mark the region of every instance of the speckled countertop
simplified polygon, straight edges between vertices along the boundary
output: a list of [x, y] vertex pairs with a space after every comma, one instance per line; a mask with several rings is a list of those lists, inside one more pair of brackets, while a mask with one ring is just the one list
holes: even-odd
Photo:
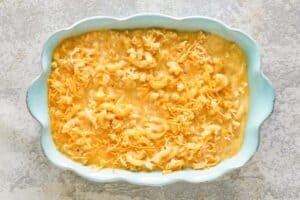
[[[116, 199], [120, 200], [139, 199], [167, 200], [174, 199], [240, 199], [244, 200], [251, 199], [289, 199], [293, 200], [300, 199], [300, 47], [300, 0], [223, 0], [206, 2], [201, 0], [105, 0], [101, 1], [87, 0], [74, 1], [64, 0], [33, 0], [29, 1], [17, 0], [0, 0], [0, 200], [20, 199], [24, 200], [57, 199]], [[26, 89], [30, 83], [40, 72], [40, 57], [43, 44], [49, 35], [56, 30], [70, 25], [83, 18], [96, 15], [126, 16], [140, 12], [154, 12], [167, 14], [175, 16], [204, 15], [218, 18], [231, 26], [245, 30], [258, 42], [262, 53], [262, 67], [266, 74], [272, 81], [276, 90], [276, 102], [274, 114], [264, 124], [261, 129], [261, 145], [255, 156], [245, 167], [226, 176], [219, 181], [202, 184], [195, 184], [179, 183], [161, 187], [145, 187], [133, 185], [127, 183], [97, 184], [86, 181], [70, 172], [63, 171], [51, 165], [43, 155], [40, 146], [39, 124], [28, 113], [25, 102], [26, 94]]]

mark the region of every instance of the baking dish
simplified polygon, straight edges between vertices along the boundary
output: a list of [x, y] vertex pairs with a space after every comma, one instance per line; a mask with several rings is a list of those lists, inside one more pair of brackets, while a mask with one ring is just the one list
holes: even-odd
[[[259, 129], [264, 120], [270, 115], [273, 109], [275, 96], [270, 82], [263, 73], [260, 68], [260, 54], [257, 46], [253, 39], [244, 33], [238, 30], [230, 28], [221, 22], [210, 18], [197, 16], [193, 17], [177, 18], [159, 14], [140, 14], [124, 18], [102, 17], [93, 17], [82, 20], [68, 28], [60, 30], [52, 35], [45, 43], [42, 55], [42, 72], [38, 78], [34, 80], [28, 90], [27, 97], [27, 102], [28, 108], [32, 115], [42, 125], [41, 136], [41, 143], [43, 151], [46, 156], [52, 163], [61, 168], [73, 171], [81, 176], [93, 181], [100, 182], [109, 182], [121, 180], [136, 184], [147, 185], [163, 185], [179, 181], [183, 181], [196, 183], [213, 180], [230, 171], [244, 165], [254, 155], [259, 143]], [[47, 80], [50, 73], [50, 66], [53, 50], [61, 40], [68, 37], [95, 30], [104, 29], [122, 29], [147, 28], [150, 27], [157, 27], [171, 29], [175, 29], [181, 31], [196, 31], [201, 30], [214, 33], [238, 44], [244, 51], [247, 57], [248, 67], [248, 76], [250, 88], [250, 107], [243, 145], [238, 154], [231, 158], [222, 162], [216, 166], [205, 170], [190, 170], [188, 169], [167, 174], [158, 171], [150, 172], [137, 172], [115, 169], [104, 169], [97, 171], [70, 160], [57, 150], [51, 136], [48, 110], [47, 85]]]

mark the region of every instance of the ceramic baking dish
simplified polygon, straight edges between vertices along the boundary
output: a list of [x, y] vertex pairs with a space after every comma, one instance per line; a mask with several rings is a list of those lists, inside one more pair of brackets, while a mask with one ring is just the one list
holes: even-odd
[[[213, 180], [230, 171], [244, 165], [254, 154], [258, 147], [259, 141], [259, 129], [264, 120], [271, 114], [274, 104], [274, 91], [270, 82], [260, 69], [260, 54], [257, 46], [251, 37], [239, 30], [231, 28], [221, 22], [211, 18], [197, 16], [193, 17], [178, 18], [157, 14], [141, 14], [124, 18], [104, 17], [100, 16], [85, 19], [80, 21], [68, 28], [60, 30], [52, 35], [45, 43], [42, 55], [42, 73], [33, 82], [28, 89], [27, 98], [27, 102], [28, 108], [32, 115], [42, 126], [41, 135], [41, 143], [43, 151], [46, 156], [52, 163], [61, 168], [73, 171], [79, 175], [92, 181], [101, 182], [126, 181], [131, 183], [143, 185], [163, 185], [180, 181], [192, 182], [195, 183]], [[149, 27], [158, 27], [183, 31], [197, 31], [201, 30], [214, 33], [238, 44], [244, 51], [247, 57], [248, 67], [248, 76], [250, 87], [250, 107], [243, 145], [238, 154], [230, 159], [223, 161], [216, 166], [209, 169], [201, 170], [186, 170], [178, 171], [168, 174], [163, 174], [159, 171], [149, 172], [135, 172], [116, 169], [117, 170], [105, 169], [97, 171], [70, 160], [57, 150], [51, 136], [47, 97], [47, 80], [50, 73], [50, 65], [53, 50], [61, 40], [68, 37], [95, 30], [104, 29], [123, 29], [146, 28]]]

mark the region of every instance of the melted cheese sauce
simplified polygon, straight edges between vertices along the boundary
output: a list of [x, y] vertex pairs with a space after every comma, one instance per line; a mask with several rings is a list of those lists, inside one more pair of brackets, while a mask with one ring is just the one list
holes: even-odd
[[244, 135], [245, 124], [247, 116], [249, 100], [246, 59], [240, 47], [233, 43], [213, 34], [201, 32], [179, 32], [171, 30], [155, 29], [115, 31], [107, 30], [92, 32], [63, 40], [53, 52], [52, 71], [48, 80], [48, 93], [52, 135], [57, 149], [73, 160], [83, 164], [100, 168], [121, 168], [131, 170], [162, 170], [166, 172], [187, 168], [198, 169], [204, 169], [213, 166], [237, 153], [241, 147]]

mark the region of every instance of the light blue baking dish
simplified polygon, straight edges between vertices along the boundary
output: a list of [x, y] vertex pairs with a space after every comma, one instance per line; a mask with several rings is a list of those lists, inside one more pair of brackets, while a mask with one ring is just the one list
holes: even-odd
[[[28, 90], [27, 97], [27, 102], [28, 108], [34, 118], [41, 124], [42, 128], [41, 144], [45, 155], [52, 163], [61, 168], [73, 171], [79, 175], [92, 181], [101, 182], [126, 181], [131, 183], [143, 185], [153, 185], [157, 186], [182, 181], [196, 183], [213, 180], [230, 171], [244, 165], [254, 154], [258, 147], [259, 141], [259, 129], [264, 120], [272, 113], [275, 97], [271, 83], [263, 73], [260, 67], [260, 55], [258, 47], [251, 37], [239, 30], [231, 28], [217, 20], [205, 17], [192, 17], [178, 18], [157, 14], [141, 14], [125, 18], [103, 17], [94, 17], [82, 20], [68, 28], [60, 30], [52, 35], [47, 41], [44, 46], [42, 57], [42, 72], [39, 77], [34, 80]], [[238, 44], [244, 51], [247, 57], [248, 65], [248, 75], [250, 86], [250, 110], [247, 123], [243, 145], [239, 153], [230, 159], [224, 161], [212, 168], [203, 170], [186, 170], [178, 171], [168, 174], [163, 174], [159, 171], [151, 172], [134, 172], [123, 170], [118, 170], [105, 169], [98, 171], [94, 171], [88, 167], [72, 161], [56, 150], [50, 131], [50, 122], [48, 113], [47, 92], [47, 79], [50, 72], [50, 68], [51, 58], [53, 50], [62, 39], [89, 31], [103, 29], [123, 29], [146, 28], [149, 27], [159, 27], [184, 31], [196, 31], [201, 30], [214, 33], [222, 36], [229, 40]]]

